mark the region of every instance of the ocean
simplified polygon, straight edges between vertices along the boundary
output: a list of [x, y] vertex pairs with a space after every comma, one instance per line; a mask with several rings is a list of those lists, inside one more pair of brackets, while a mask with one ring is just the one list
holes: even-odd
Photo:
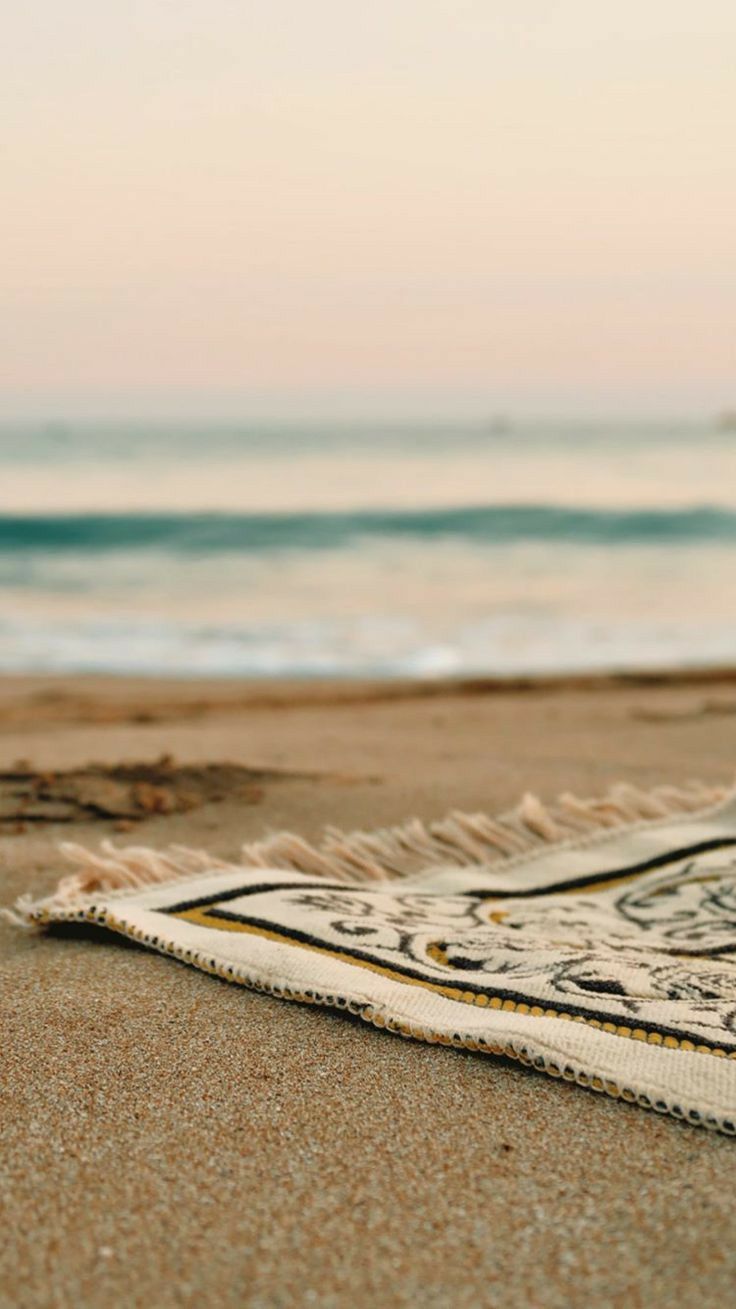
[[498, 420], [461, 425], [318, 425], [7, 424], [0, 428], [0, 670], [8, 672], [88, 672], [193, 676], [308, 677], [495, 675], [691, 666], [736, 662], [736, 433], [690, 424], [509, 424]]

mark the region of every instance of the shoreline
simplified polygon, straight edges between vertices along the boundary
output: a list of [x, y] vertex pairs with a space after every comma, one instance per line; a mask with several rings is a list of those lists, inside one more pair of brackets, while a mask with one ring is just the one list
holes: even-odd
[[4, 710], [15, 693], [52, 715], [54, 705], [71, 705], [79, 695], [114, 700], [139, 696], [146, 701], [162, 694], [196, 708], [273, 708], [303, 705], [361, 704], [394, 701], [572, 692], [590, 693], [649, 688], [693, 688], [736, 684], [736, 664], [721, 665], [539, 674], [480, 675], [435, 678], [303, 677], [238, 677], [119, 674], [113, 673], [0, 673], [0, 711]]

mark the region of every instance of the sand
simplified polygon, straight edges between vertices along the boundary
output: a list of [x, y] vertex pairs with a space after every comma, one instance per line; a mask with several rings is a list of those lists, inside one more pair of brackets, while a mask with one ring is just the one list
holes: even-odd
[[[736, 1289], [734, 1143], [484, 1056], [403, 1041], [345, 1017], [249, 993], [115, 940], [28, 936], [0, 923], [0, 1304], [4, 1306], [518, 1306], [705, 1306], [732, 1302]], [[187, 842], [233, 858], [241, 841], [286, 826], [314, 836], [326, 821], [348, 827], [439, 816], [449, 807], [504, 809], [529, 787], [549, 798], [562, 789], [596, 793], [621, 777], [643, 785], [696, 778], [715, 783], [732, 777], [736, 760], [736, 683], [726, 674], [704, 680], [593, 680], [505, 690], [492, 683], [458, 687], [277, 687], [90, 680], [5, 679], [0, 688], [0, 899], [6, 903], [22, 890], [50, 888], [61, 868], [57, 841]], [[154, 764], [165, 773], [150, 784], [187, 801], [129, 801], [127, 814], [105, 812], [104, 784], [135, 785], [136, 769]], [[61, 810], [60, 768], [102, 784]], [[17, 800], [18, 774], [31, 797]]]

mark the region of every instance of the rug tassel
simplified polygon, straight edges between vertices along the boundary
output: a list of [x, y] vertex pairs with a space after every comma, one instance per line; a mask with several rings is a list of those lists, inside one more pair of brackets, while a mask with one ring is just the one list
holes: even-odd
[[176, 845], [160, 851], [144, 847], [116, 847], [112, 841], [103, 841], [98, 854], [72, 842], [61, 845], [61, 853], [75, 865], [75, 871], [62, 879], [53, 895], [41, 901], [23, 895], [12, 909], [0, 912], [16, 924], [28, 926], [39, 912], [65, 906], [100, 892], [122, 893], [158, 884], [176, 882], [201, 873], [235, 870], [239, 867], [285, 869], [348, 884], [366, 884], [404, 878], [438, 865], [485, 866], [522, 858], [543, 848], [588, 834], [711, 809], [733, 794], [731, 787], [707, 787], [696, 781], [682, 787], [661, 786], [647, 792], [625, 782], [614, 786], [602, 796], [585, 800], [565, 792], [550, 806], [528, 792], [516, 808], [497, 817], [453, 811], [441, 820], [425, 823], [415, 819], [397, 827], [345, 833], [334, 827], [326, 828], [318, 844], [286, 831], [244, 846], [239, 864], [218, 859], [204, 851]]

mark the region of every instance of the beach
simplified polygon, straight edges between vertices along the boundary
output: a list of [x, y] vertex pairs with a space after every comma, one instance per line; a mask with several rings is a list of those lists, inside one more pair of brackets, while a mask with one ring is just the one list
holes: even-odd
[[[405, 1041], [340, 1014], [251, 993], [116, 940], [74, 934], [34, 935], [0, 922], [2, 1069], [0, 1303], [14, 1306], [199, 1305], [440, 1306], [715, 1305], [729, 1301], [736, 1269], [732, 1238], [736, 1201], [724, 1180], [732, 1163], [732, 1141], [558, 1082], [499, 1059]], [[736, 671], [447, 682], [270, 682], [14, 676], [0, 682], [0, 900], [51, 889], [64, 867], [58, 842], [196, 846], [235, 860], [241, 843], [284, 828], [315, 838], [325, 823], [349, 829], [440, 817], [449, 809], [503, 811], [529, 789], [549, 800], [564, 790], [593, 795], [622, 779], [644, 787], [696, 777], [709, 784], [731, 781], [736, 757]], [[73, 771], [74, 788], [57, 783]]]
[[520, 6], [434, 1], [252, 5], [219, 0], [111, 5], [41, 3], [9, 10], [3, 88], [3, 343], [0, 382], [0, 1309], [720, 1309], [736, 1301], [736, 398], [734, 374], [733, 4], [714, 0], [704, 21], [693, 0]]

